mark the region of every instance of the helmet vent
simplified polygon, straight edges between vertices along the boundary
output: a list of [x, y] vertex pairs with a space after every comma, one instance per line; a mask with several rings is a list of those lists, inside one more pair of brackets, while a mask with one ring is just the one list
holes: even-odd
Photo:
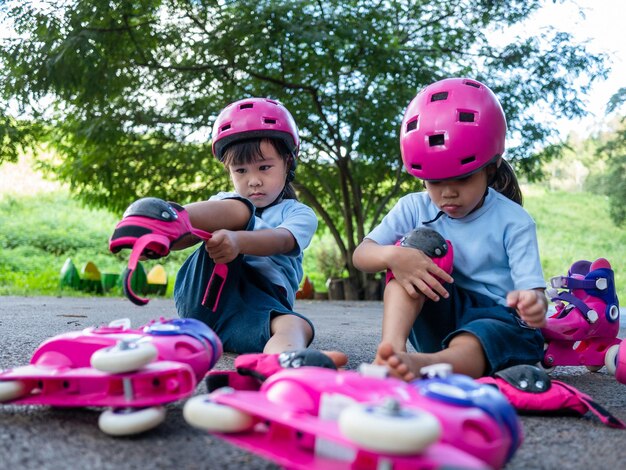
[[444, 134], [435, 134], [437, 135], [432, 135], [428, 137], [429, 141], [429, 147], [445, 145], [444, 144], [445, 140]]
[[251, 103], [245, 103], [240, 105], [240, 109], [249, 109], [253, 108], [254, 105]]
[[470, 81], [465, 81], [464, 84], [470, 86], [474, 87], [475, 88], [481, 88], [481, 85], [478, 83]]
[[422, 165], [418, 164], [412, 164], [411, 166], [413, 170], [422, 170]]
[[418, 120], [417, 118], [407, 123], [406, 128], [406, 132], [409, 132], [416, 129], [417, 127]]
[[440, 93], [436, 93], [431, 96], [431, 102], [440, 101], [446, 100], [448, 97], [448, 92], [438, 92]]
[[227, 124], [225, 125], [220, 128], [220, 132], [223, 132], [231, 128], [231, 125], [229, 124]]
[[267, 124], [276, 124], [276, 119], [266, 118], [264, 118], [264, 123]]
[[474, 156], [469, 156], [471, 157], [467, 157], [461, 160], [461, 164], [464, 165], [474, 162], [476, 159], [476, 157]]
[[460, 112], [459, 115], [459, 121], [462, 122], [475, 122], [475, 113], [471, 112]]

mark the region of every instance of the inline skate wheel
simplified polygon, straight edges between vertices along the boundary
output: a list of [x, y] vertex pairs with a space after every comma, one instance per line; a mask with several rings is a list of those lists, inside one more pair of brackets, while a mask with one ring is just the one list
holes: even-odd
[[394, 400], [390, 400], [382, 404], [373, 405], [363, 404], [356, 404], [348, 407], [341, 412], [338, 423], [341, 433], [353, 442], [368, 450], [399, 455], [418, 454], [441, 437], [441, 425], [435, 416], [422, 410], [403, 408]]
[[23, 382], [16, 380], [5, 380], [0, 382], [0, 402], [8, 402], [16, 399], [24, 395], [26, 391]]
[[122, 436], [138, 434], [154, 428], [164, 421], [166, 412], [164, 407], [150, 407], [141, 409], [114, 409], [105, 411], [100, 415], [98, 423], [99, 427], [104, 433], [114, 436]]
[[138, 370], [157, 358], [158, 352], [156, 348], [153, 344], [148, 342], [128, 341], [122, 340], [113, 347], [105, 348], [95, 351], [92, 355], [90, 361], [92, 367], [103, 372], [114, 373], [124, 373]]
[[251, 415], [227, 405], [220, 404], [213, 401], [206, 395], [190, 398], [185, 404], [183, 408], [183, 416], [187, 423], [195, 427], [209, 432], [232, 433], [242, 432], [252, 428], [254, 421]]
[[616, 375], [617, 363], [617, 359], [620, 346], [619, 344], [615, 344], [608, 349], [605, 354], [605, 365], [608, 373], [612, 375]]

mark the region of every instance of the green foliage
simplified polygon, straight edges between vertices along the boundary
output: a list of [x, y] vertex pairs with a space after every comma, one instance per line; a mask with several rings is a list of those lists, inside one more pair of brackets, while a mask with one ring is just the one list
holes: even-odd
[[[608, 160], [608, 168], [604, 193], [608, 196], [610, 203], [610, 214], [612, 219], [618, 226], [622, 226], [626, 225], [626, 117], [621, 118], [616, 132], [610, 135], [608, 142], [598, 150], [598, 154], [605, 154]], [[612, 96], [608, 107], [608, 111], [613, 111], [622, 108], [626, 102], [626, 86]]]
[[[540, 164], [532, 151], [555, 135], [549, 124], [536, 120], [534, 105], [548, 102], [555, 116], [576, 117], [584, 112], [581, 98], [597, 78], [605, 76], [603, 57], [588, 53], [584, 45], [574, 44], [569, 34], [547, 29], [539, 37], [519, 38], [507, 45], [492, 40], [486, 32], [508, 28], [526, 19], [543, 4], [543, 0], [481, 1], [402, 0], [387, 2], [368, 0], [289, 1], [245, 0], [230, 2], [167, 0], [76, 0], [45, 2], [30, 0], [5, 3], [6, 23], [15, 29], [19, 37], [5, 39], [0, 47], [0, 97], [14, 102], [46, 127], [48, 143], [61, 152], [61, 159], [44, 161], [45, 167], [69, 183], [72, 191], [90, 204], [120, 211], [138, 197], [148, 195], [184, 202], [203, 198], [228, 184], [225, 175], [211, 157], [207, 138], [214, 118], [224, 104], [246, 96], [269, 96], [280, 99], [293, 113], [301, 131], [303, 143], [297, 180], [300, 197], [314, 208], [334, 239], [351, 276], [357, 275], [350, 257], [370, 225], [377, 223], [393, 201], [416, 185], [403, 171], [398, 149], [398, 129], [403, 111], [416, 92], [426, 84], [448, 76], [469, 76], [487, 82], [502, 101], [511, 135], [521, 144], [506, 151], [518, 170], [532, 179], [540, 173]], [[556, 146], [547, 156], [559, 154]]]
[[[60, 287], [60, 271], [66, 259], [71, 257], [79, 271], [89, 261], [93, 262], [101, 272], [122, 273], [127, 263], [130, 250], [124, 250], [114, 256], [108, 250], [108, 240], [119, 218], [106, 210], [89, 209], [70, 199], [66, 193], [60, 192], [26, 197], [0, 196], [0, 295], [76, 295], [76, 293]], [[168, 294], [172, 292], [175, 275], [184, 260], [193, 248], [171, 254], [166, 260], [145, 261], [144, 265], [147, 271], [156, 263], [163, 264], [168, 274]]]
[[326, 283], [329, 278], [333, 278], [342, 277], [346, 274], [345, 263], [333, 239], [327, 234], [319, 234], [315, 239], [311, 246], [305, 251], [304, 256], [303, 268], [306, 274], [314, 285], [317, 291], [326, 291]]

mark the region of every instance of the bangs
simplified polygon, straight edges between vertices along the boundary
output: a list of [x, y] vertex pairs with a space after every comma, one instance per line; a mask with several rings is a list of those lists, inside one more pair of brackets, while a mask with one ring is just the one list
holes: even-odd
[[241, 140], [229, 145], [224, 151], [224, 158], [223, 162], [226, 167], [234, 165], [241, 165], [248, 164], [264, 160], [261, 150], [261, 143], [264, 141], [270, 143], [285, 162], [291, 155], [286, 145], [282, 140], [270, 138], [259, 139], [258, 137], [246, 140]]
[[235, 142], [227, 147], [224, 152], [224, 163], [226, 167], [237, 165], [241, 165], [253, 163], [264, 159], [263, 155], [262, 155], [260, 146], [261, 142], [259, 139], [252, 139]]

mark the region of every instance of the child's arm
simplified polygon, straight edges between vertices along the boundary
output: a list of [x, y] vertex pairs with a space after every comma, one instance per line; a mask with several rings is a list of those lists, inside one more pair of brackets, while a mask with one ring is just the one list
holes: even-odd
[[[211, 200], [192, 203], [185, 206], [192, 227], [211, 233], [220, 229], [241, 230], [247, 226], [251, 213], [250, 209], [243, 201], [236, 199], [225, 199], [223, 200]], [[197, 237], [188, 236], [174, 243], [171, 248], [173, 250], [182, 250], [198, 243], [201, 240]]]
[[227, 263], [233, 260], [240, 254], [246, 254], [260, 256], [269, 256], [283, 253], [287, 253], [293, 250], [296, 245], [296, 240], [290, 231], [284, 228], [275, 228], [250, 231], [240, 230], [236, 231], [226, 230], [218, 230], [214, 232], [212, 238], [205, 243], [206, 250], [215, 263]]
[[546, 326], [546, 314], [548, 306], [548, 302], [543, 288], [528, 290], [518, 290], [510, 292], [507, 296], [507, 305], [516, 309], [522, 319], [531, 327], [540, 328]]
[[236, 199], [224, 199], [220, 200], [214, 200], [202, 201], [186, 205], [185, 208], [188, 212], [191, 223], [193, 227], [209, 232], [213, 232], [220, 229], [233, 230], [243, 230], [247, 225], [251, 215], [251, 211], [244, 201]]
[[433, 262], [431, 258], [418, 249], [391, 245], [380, 245], [372, 240], [366, 238], [356, 249], [353, 256], [353, 262], [356, 268], [365, 272], [377, 272], [389, 269], [393, 271], [396, 280], [401, 284], [411, 297], [416, 298], [422, 293], [434, 301], [439, 300], [439, 296], [448, 297], [448, 293], [439, 280], [440, 279], [446, 282], [453, 282], [453, 278]]

